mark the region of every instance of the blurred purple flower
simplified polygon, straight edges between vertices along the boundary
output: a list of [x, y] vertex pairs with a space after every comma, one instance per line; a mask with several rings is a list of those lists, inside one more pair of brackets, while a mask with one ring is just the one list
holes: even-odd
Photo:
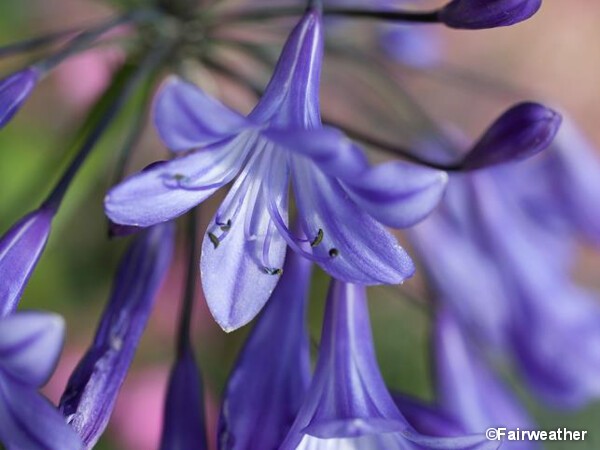
[[[539, 224], [523, 206], [520, 196], [512, 191], [521, 188], [517, 182], [508, 190], [505, 183], [511, 168], [507, 166], [484, 172], [454, 177], [451, 182], [441, 210], [416, 229], [413, 235], [435, 288], [437, 297], [447, 304], [462, 326], [494, 349], [512, 358], [534, 391], [555, 406], [576, 407], [600, 396], [600, 384], [596, 375], [600, 370], [600, 307], [594, 298], [571, 281], [574, 248], [572, 239], [557, 238], [555, 234]], [[459, 269], [455, 259], [456, 254], [464, 255]]]
[[82, 445], [77, 435], [68, 425], [59, 411], [38, 392], [39, 387], [46, 383], [56, 366], [63, 343], [64, 333], [64, 323], [61, 317], [56, 315], [36, 312], [20, 312], [0, 320], [0, 442], [10, 449], [80, 450]]
[[496, 448], [497, 444], [486, 442], [483, 435], [447, 438], [421, 435], [409, 424], [395, 404], [379, 372], [373, 344], [364, 287], [333, 280], [328, 297], [319, 354], [316, 369], [306, 397], [293, 425], [279, 450], [322, 449], [356, 449], [387, 450], [411, 448], [428, 449], [459, 449]]
[[463, 29], [481, 29], [508, 26], [527, 20], [537, 12], [541, 6], [543, 0], [453, 0], [441, 9], [439, 16], [440, 20], [449, 27]]
[[110, 300], [104, 312], [93, 343], [71, 376], [60, 403], [60, 408], [70, 424], [81, 436], [85, 444], [85, 448], [92, 448], [103, 432], [111, 415], [117, 395], [124, 380], [145, 327], [159, 288], [169, 267], [173, 250], [174, 232], [174, 224], [163, 224], [143, 231], [134, 241], [120, 264]]
[[[321, 124], [318, 95], [323, 45], [320, 13], [310, 9], [289, 37], [271, 80], [261, 100], [248, 117], [243, 117], [189, 84], [172, 78], [156, 100], [156, 125], [167, 146], [176, 151], [204, 148], [137, 174], [112, 190], [106, 198], [106, 213], [116, 223], [137, 226], [147, 226], [175, 218], [204, 200], [238, 176], [211, 223], [202, 247], [201, 270], [204, 292], [214, 317], [224, 330], [231, 331], [249, 322], [263, 306], [279, 280], [287, 245], [318, 263], [334, 277], [364, 284], [400, 283], [413, 274], [414, 267], [409, 257], [383, 225], [408, 226], [426, 216], [441, 198], [446, 180], [446, 173], [401, 162], [370, 168], [362, 151], [339, 131]], [[301, 249], [302, 242], [287, 226], [289, 178], [293, 181], [302, 230], [312, 244], [309, 251]]]
[[[434, 355], [436, 388], [437, 394], [435, 408], [437, 415], [432, 415], [432, 407], [424, 404], [416, 404], [410, 399], [398, 395], [397, 402], [400, 407], [408, 407], [412, 413], [409, 419], [412, 425], [420, 432], [431, 430], [431, 418], [450, 418], [454, 421], [443, 423], [458, 424], [463, 433], [482, 433], [489, 428], [505, 427], [510, 430], [519, 429], [535, 429], [529, 417], [514, 395], [500, 381], [480, 357], [476, 348], [470, 344], [465, 333], [460, 329], [459, 325], [448, 310], [443, 307], [437, 314], [434, 332]], [[523, 442], [515, 441], [506, 443], [501, 447], [517, 450], [528, 450], [540, 448], [535, 442]]]
[[283, 440], [292, 425], [306, 394], [311, 377], [309, 340], [305, 325], [306, 307], [310, 282], [311, 262], [295, 253], [289, 252], [286, 257], [282, 278], [265, 307], [245, 345], [232, 372], [225, 391], [219, 429], [219, 450], [232, 450], [275, 449]]
[[41, 208], [23, 217], [0, 238], [0, 278], [2, 282], [0, 289], [0, 317], [7, 316], [16, 310], [23, 291], [40, 258], [49, 236], [55, 211], [50, 208]]
[[28, 68], [15, 73], [0, 81], [0, 129], [2, 129], [15, 115], [29, 96], [37, 84], [39, 77], [39, 72], [34, 68]]
[[186, 345], [180, 353], [170, 375], [165, 406], [164, 419], [160, 450], [204, 450], [208, 449], [205, 426], [204, 399], [202, 391], [202, 379], [193, 354], [193, 350], [190, 345]]

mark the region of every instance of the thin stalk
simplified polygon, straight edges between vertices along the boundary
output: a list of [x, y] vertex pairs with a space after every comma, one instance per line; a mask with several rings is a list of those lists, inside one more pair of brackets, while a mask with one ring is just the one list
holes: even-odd
[[80, 27], [71, 29], [53, 32], [43, 35], [12, 43], [0, 47], [0, 58], [10, 57], [11, 56], [32, 51], [52, 45], [82, 31]]
[[189, 215], [188, 222], [187, 234], [189, 250], [188, 261], [188, 268], [186, 276], [186, 283], [184, 296], [179, 320], [177, 344], [177, 354], [179, 359], [191, 345], [191, 320], [193, 312], [193, 306], [195, 297], [196, 285], [198, 253], [197, 224], [197, 214], [196, 210], [192, 210]]
[[[418, 24], [430, 24], [439, 22], [439, 9], [428, 11], [388, 10], [383, 11], [370, 9], [339, 7], [332, 6], [328, 7], [324, 7], [322, 13], [325, 16], [338, 16], [356, 19], [367, 19]], [[261, 8], [224, 15], [219, 18], [221, 23], [243, 22], [292, 17], [302, 14], [305, 10], [297, 7], [289, 7], [285, 8]]]
[[73, 55], [89, 48], [96, 40], [109, 31], [121, 25], [132, 23], [140, 23], [154, 20], [159, 17], [161, 17], [161, 13], [156, 10], [150, 9], [133, 11], [128, 13], [111, 19], [97, 26], [82, 32], [71, 40], [64, 49], [34, 65], [43, 75], [51, 70], [68, 58]]

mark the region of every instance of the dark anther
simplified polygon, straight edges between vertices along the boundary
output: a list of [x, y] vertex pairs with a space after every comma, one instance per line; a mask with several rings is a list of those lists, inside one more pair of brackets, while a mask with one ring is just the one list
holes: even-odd
[[210, 232], [209, 231], [208, 236], [215, 249], [218, 248], [218, 247], [220, 243], [219, 238], [214, 234]]
[[339, 250], [335, 248], [331, 248], [329, 251], [329, 256], [332, 258], [334, 258], [338, 256], [339, 254]]
[[319, 245], [322, 241], [324, 236], [324, 233], [322, 229], [319, 229], [317, 234], [313, 241], [311, 243], [311, 247], [315, 247]]
[[216, 222], [216, 224], [223, 232], [227, 232], [231, 229], [232, 223], [231, 219], [228, 219], [225, 223], [221, 222]]
[[281, 275], [283, 272], [284, 271], [280, 268], [274, 268], [264, 267], [263, 269], [266, 274], [273, 275]]

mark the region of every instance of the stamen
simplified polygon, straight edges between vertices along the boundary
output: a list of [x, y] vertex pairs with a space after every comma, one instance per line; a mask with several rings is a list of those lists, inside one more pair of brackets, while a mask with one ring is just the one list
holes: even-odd
[[324, 235], [323, 229], [319, 228], [317, 235], [314, 239], [310, 244], [313, 248], [317, 246], [322, 242]]
[[331, 248], [328, 253], [331, 258], [335, 258], [335, 257], [339, 256], [339, 250], [336, 248]]
[[281, 275], [283, 274], [283, 270], [280, 268], [272, 268], [264, 266], [263, 269], [264, 272], [269, 275]]
[[215, 220], [216, 225], [224, 232], [226, 232], [230, 231], [232, 224], [232, 220], [230, 219], [228, 219], [225, 223]]
[[217, 249], [220, 243], [220, 239], [214, 234], [212, 232], [208, 232], [208, 236], [215, 249]]

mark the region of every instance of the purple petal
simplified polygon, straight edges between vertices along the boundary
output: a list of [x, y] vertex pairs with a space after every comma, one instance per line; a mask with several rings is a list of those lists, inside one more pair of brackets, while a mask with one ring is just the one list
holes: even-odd
[[552, 142], [559, 129], [562, 119], [559, 114], [539, 104], [533, 103], [521, 103], [509, 109], [494, 122], [464, 158], [462, 164], [465, 169], [473, 170], [504, 163], [528, 158], [547, 148]]
[[[443, 309], [438, 312], [435, 326], [434, 347], [438, 400], [442, 409], [461, 424], [467, 432], [480, 433], [491, 427], [505, 427], [509, 429], [535, 429], [531, 420], [516, 398], [476, 355], [475, 349], [471, 347], [455, 320], [448, 311]], [[529, 442], [513, 448], [531, 449], [538, 447]]]
[[29, 68], [15, 73], [0, 81], [0, 130], [9, 122], [22, 106], [29, 96], [35, 87], [39, 78], [39, 74], [37, 70], [33, 68]]
[[545, 153], [543, 161], [535, 161], [542, 172], [539, 176], [543, 177], [546, 197], [535, 203], [545, 205], [553, 211], [555, 220], [567, 222], [574, 233], [581, 233], [588, 239], [600, 245], [600, 203], [594, 201], [600, 189], [600, 162], [597, 151], [571, 120], [565, 120], [558, 133], [552, 149]]
[[368, 162], [364, 153], [360, 148], [353, 144], [351, 140], [338, 130], [330, 127], [324, 127], [316, 129], [276, 129], [270, 128], [261, 132], [263, 136], [290, 151], [310, 159], [324, 172], [330, 175], [346, 179], [347, 178], [360, 176], [368, 166]]
[[127, 373], [145, 327], [159, 288], [167, 272], [172, 256], [174, 241], [174, 224], [164, 224], [143, 231], [135, 239], [120, 264], [109, 302], [103, 313], [101, 321], [92, 344], [71, 376], [60, 403], [60, 408], [70, 424], [81, 436], [87, 448], [93, 447], [106, 427], [119, 391]]
[[457, 449], [473, 448], [485, 439], [481, 436], [473, 436], [454, 438], [439, 438], [420, 435], [408, 423], [397, 408], [380, 374], [374, 350], [364, 287], [333, 280], [329, 290], [319, 354], [316, 369], [305, 400], [288, 435], [279, 449], [284, 450], [334, 449], [341, 448], [379, 450], [401, 450], [412, 447], [411, 442], [418, 443], [422, 448]]
[[160, 136], [167, 147], [174, 151], [185, 151], [205, 146], [235, 135], [254, 125], [243, 116], [227, 107], [214, 98], [209, 96], [196, 86], [177, 77], [172, 76], [165, 82], [157, 95], [154, 107], [154, 122]]
[[286, 251], [286, 243], [278, 232], [268, 212], [268, 201], [274, 202], [282, 212], [283, 220], [287, 222], [288, 172], [285, 156], [268, 149], [264, 149], [255, 153], [238, 178], [211, 222], [203, 242], [201, 261], [201, 280], [207, 303], [217, 323], [228, 333], [246, 324], [253, 319], [267, 301], [278, 282]]
[[600, 381], [597, 375], [600, 370], [600, 309], [595, 298], [588, 293], [571, 286], [561, 286], [556, 284], [542, 290], [534, 299], [530, 297], [528, 307], [523, 308], [516, 321], [513, 339], [515, 355], [521, 371], [532, 390], [553, 406], [563, 408], [579, 408], [591, 401], [600, 398]]
[[46, 383], [54, 371], [62, 348], [64, 337], [64, 322], [62, 317], [53, 314], [33, 312], [20, 312], [13, 315], [0, 319], [0, 377], [2, 373], [10, 375], [14, 379], [27, 386], [38, 387]]
[[454, 0], [441, 9], [439, 16], [440, 21], [452, 28], [467, 29], [482, 29], [514, 25], [515, 24], [527, 20], [537, 12], [541, 6], [543, 0]]
[[293, 163], [293, 179], [297, 205], [304, 234], [310, 238], [323, 235], [318, 244], [313, 246], [312, 252], [317, 262], [331, 275], [341, 280], [363, 284], [399, 284], [414, 273], [414, 268], [411, 259], [389, 232], [353, 202], [338, 181], [323, 174], [311, 162], [301, 160], [295, 157]]
[[305, 323], [305, 318], [311, 268], [311, 262], [292, 252], [288, 252], [282, 277], [248, 339], [232, 372], [225, 392], [219, 427], [220, 450], [263, 449], [275, 449], [282, 442], [293, 422], [305, 396], [310, 380], [310, 360], [309, 341]]
[[232, 180], [239, 171], [245, 160], [248, 150], [255, 139], [251, 136], [242, 135], [236, 138], [153, 167], [134, 175], [112, 189], [105, 198], [105, 209], [108, 216], [114, 223], [140, 227], [145, 227], [171, 220], [183, 214], [209, 197], [217, 190]]
[[295, 449], [305, 434], [322, 439], [341, 438], [355, 438], [363, 435], [396, 432], [411, 429], [394, 404], [379, 371], [373, 345], [364, 287], [347, 284], [333, 280], [329, 290], [317, 366], [305, 401], [288, 436], [280, 448], [282, 450]]
[[437, 405], [430, 405], [406, 395], [396, 393], [392, 396], [398, 408], [407, 420], [418, 432], [432, 436], [437, 436], [441, 437], [450, 436], [460, 436], [465, 434], [466, 430], [454, 419], [449, 414], [442, 412]]
[[160, 448], [162, 450], [204, 450], [208, 449], [205, 426], [203, 393], [202, 392], [202, 379], [191, 348], [187, 345], [178, 358], [170, 374], [165, 407], [164, 420]]
[[25, 216], [12, 227], [0, 240], [0, 278], [2, 282], [0, 289], [0, 317], [5, 316], [16, 310], [22, 292], [35, 268], [45, 246], [50, 232], [54, 211], [47, 209], [39, 209]]
[[345, 180], [345, 187], [347, 192], [360, 208], [364, 210], [381, 223], [396, 228], [407, 228], [423, 220], [439, 203], [443, 195], [448, 178], [445, 172], [402, 162], [393, 162], [376, 166], [364, 172], [360, 177], [353, 180]]
[[82, 444], [78, 436], [66, 422], [61, 414], [43, 397], [37, 391], [0, 375], [0, 440], [9, 449], [19, 450], [23, 449], [56, 450], [82, 450]]
[[321, 15], [315, 9], [309, 8], [301, 20], [291, 33], [283, 49], [272, 77], [260, 101], [249, 117], [253, 121], [262, 123], [269, 122], [272, 127], [277, 128], [299, 127], [304, 128], [318, 128], [321, 124], [319, 108], [319, 87], [324, 46]]

